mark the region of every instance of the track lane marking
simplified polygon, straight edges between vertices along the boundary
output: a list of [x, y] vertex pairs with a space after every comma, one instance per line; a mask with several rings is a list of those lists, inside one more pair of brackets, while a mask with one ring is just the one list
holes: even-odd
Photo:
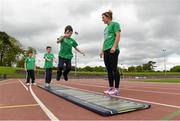
[[19, 80], [19, 81], [26, 90], [29, 91], [28, 87], [26, 86], [25, 85], [22, 81]]
[[[149, 87], [144, 87], [142, 88], [149, 89], [158, 89], [167, 90], [180, 91], [180, 89], [177, 89], [177, 87], [173, 88], [163, 87], [157, 86], [153, 86], [145, 85]], [[142, 85], [132, 85], [124, 84], [119, 85], [123, 87], [133, 88], [137, 88], [141, 86], [144, 86]], [[95, 84], [101, 86], [106, 86], [105, 82], [104, 84], [102, 83], [103, 84], [97, 83], [99, 84]], [[85, 84], [90, 84], [86, 82], [84, 82], [86, 83], [82, 82], [80, 83]], [[90, 83], [93, 85], [94, 85], [94, 83]], [[73, 81], [72, 83], [74, 83]], [[108, 85], [107, 84], [107, 86], [108, 86]]]
[[19, 82], [17, 81], [13, 82], [10, 82], [0, 83], [0, 86], [4, 86], [4, 85], [17, 83]]
[[[141, 92], [152, 93], [163, 94], [174, 95], [178, 95], [179, 97], [180, 93], [172, 93], [168, 92], [154, 91], [149, 91], [137, 89], [130, 89], [124, 88], [120, 88], [120, 90], [124, 90], [137, 91]], [[90, 87], [94, 86], [92, 87], [98, 87], [107, 88], [107, 86], [96, 85], [92, 84], [83, 84], [71, 83], [75, 85], [88, 86], [92, 86]]]
[[31, 107], [40, 106], [37, 104], [29, 104], [25, 105], [8, 105], [0, 106], [0, 109], [5, 109], [14, 108], [18, 108]]
[[38, 103], [41, 108], [50, 119], [52, 121], [61, 121], [49, 110], [43, 103], [36, 95], [32, 89], [32, 87], [30, 84], [30, 92], [33, 97], [37, 103]]

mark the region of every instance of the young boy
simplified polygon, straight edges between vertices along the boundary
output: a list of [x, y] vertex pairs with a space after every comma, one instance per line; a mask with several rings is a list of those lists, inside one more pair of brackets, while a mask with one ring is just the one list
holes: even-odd
[[78, 45], [76, 41], [72, 38], [71, 37], [72, 33], [73, 35], [73, 28], [69, 25], [65, 27], [64, 36], [62, 36], [59, 38], [57, 38], [57, 43], [59, 44], [60, 42], [61, 47], [60, 45], [59, 58], [58, 68], [57, 75], [57, 81], [59, 81], [61, 77], [63, 68], [64, 68], [64, 64], [66, 64], [66, 67], [63, 73], [64, 79], [66, 81], [68, 81], [68, 73], [70, 72], [71, 68], [71, 60], [73, 56], [72, 51], [72, 47], [74, 47], [76, 51], [84, 55], [85, 57], [85, 54], [77, 48]]
[[52, 72], [53, 64], [53, 60], [55, 60], [54, 54], [51, 53], [51, 49], [53, 49], [49, 46], [47, 46], [46, 49], [47, 53], [44, 54], [45, 64], [44, 66], [46, 70], [45, 75], [46, 75], [45, 78], [45, 86], [48, 87], [50, 85], [52, 77]]
[[26, 85], [29, 86], [30, 84], [30, 78], [32, 80], [32, 84], [35, 85], [36, 85], [35, 80], [35, 72], [34, 74], [35, 66], [35, 58], [33, 56], [33, 52], [32, 51], [28, 51], [28, 56], [25, 60], [25, 69], [27, 73], [27, 80]]

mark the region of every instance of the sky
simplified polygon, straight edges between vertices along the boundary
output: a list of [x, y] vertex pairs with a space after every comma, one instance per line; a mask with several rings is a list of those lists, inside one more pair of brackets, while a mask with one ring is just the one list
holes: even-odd
[[[165, 56], [167, 70], [176, 65], [180, 65], [180, 47], [179, 49], [180, 41], [180, 0], [0, 0], [0, 31], [4, 31], [21, 42], [24, 48], [26, 48], [30, 46], [36, 49], [38, 54], [36, 56], [37, 60], [37, 65], [42, 67], [44, 62], [43, 57], [47, 45], [52, 46], [52, 52], [58, 57], [60, 45], [56, 44], [56, 38], [63, 35], [65, 26], [67, 25], [71, 25], [75, 31], [79, 32], [78, 36], [73, 35], [72, 37], [75, 38], [79, 45], [78, 48], [85, 52], [86, 56], [84, 58], [81, 54], [77, 54], [77, 67], [92, 66], [104, 66], [103, 59], [99, 58], [99, 54], [103, 43], [103, 32], [106, 26], [102, 21], [101, 13], [111, 10], [113, 13], [113, 21], [120, 23], [121, 29], [121, 36], [119, 45], [120, 47], [120, 53], [118, 62], [120, 67], [126, 68], [130, 66], [141, 65], [150, 61], [156, 61], [156, 70], [164, 70], [164, 54]], [[74, 57], [72, 60], [72, 65], [74, 65]], [[165, 52], [161, 51], [165, 48]]]

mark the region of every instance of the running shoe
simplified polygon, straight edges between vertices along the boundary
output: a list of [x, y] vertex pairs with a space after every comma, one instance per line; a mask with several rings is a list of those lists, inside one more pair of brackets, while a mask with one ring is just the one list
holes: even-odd
[[112, 90], [113, 92], [113, 88], [110, 88], [106, 90], [105, 89], [104, 94], [109, 94]]

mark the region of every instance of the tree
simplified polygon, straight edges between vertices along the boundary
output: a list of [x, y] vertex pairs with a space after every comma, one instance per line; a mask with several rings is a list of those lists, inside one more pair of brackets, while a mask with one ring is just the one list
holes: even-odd
[[93, 70], [93, 68], [89, 66], [86, 66], [86, 68], [85, 66], [83, 70], [86, 71], [92, 72]]
[[106, 71], [106, 68], [101, 66], [96, 66], [95, 68], [94, 66], [94, 71], [97, 72], [102, 72]]
[[129, 67], [128, 68], [128, 72], [135, 72], [136, 70], [137, 69], [133, 66]]
[[77, 68], [77, 71], [84, 71], [97, 72], [105, 72], [106, 70], [106, 68], [101, 66], [92, 67], [88, 66], [85, 67]]
[[136, 67], [136, 71], [139, 72], [143, 72], [143, 67], [139, 65], [139, 66]]
[[143, 64], [143, 70], [146, 71], [154, 71], [154, 66], [155, 68], [154, 64], [155, 66], [156, 62], [151, 61], [147, 62], [149, 63]]
[[176, 66], [175, 66], [169, 70], [171, 71], [169, 72], [180, 72], [180, 65]]
[[19, 42], [19, 41], [5, 33], [6, 32], [0, 32], [0, 49], [1, 47], [0, 52], [0, 66], [11, 66], [15, 64], [16, 64], [17, 60], [18, 62], [19, 57], [23, 52], [22, 46]]

